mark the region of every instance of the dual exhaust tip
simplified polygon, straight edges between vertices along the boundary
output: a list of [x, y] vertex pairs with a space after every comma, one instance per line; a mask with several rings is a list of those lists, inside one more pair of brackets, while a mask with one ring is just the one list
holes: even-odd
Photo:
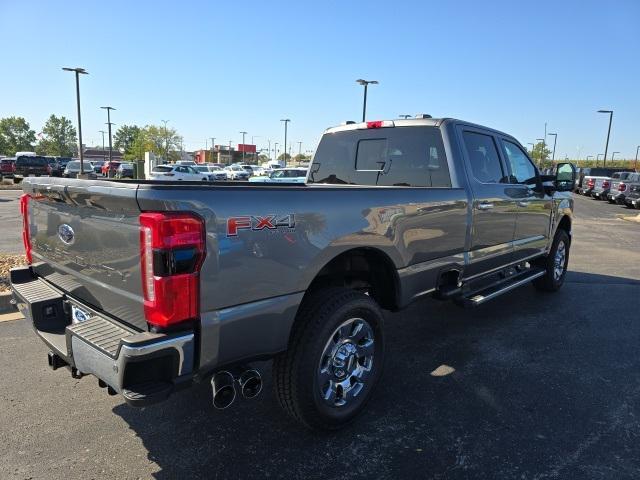
[[237, 377], [228, 371], [221, 371], [216, 373], [211, 380], [214, 407], [218, 409], [224, 409], [230, 406], [236, 400], [236, 381], [243, 397], [247, 399], [255, 398], [262, 391], [262, 379], [258, 371], [254, 369], [249, 369], [244, 371]]

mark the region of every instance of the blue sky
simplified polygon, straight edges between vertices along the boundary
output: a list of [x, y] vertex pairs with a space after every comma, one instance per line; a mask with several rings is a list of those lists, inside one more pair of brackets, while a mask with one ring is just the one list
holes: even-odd
[[75, 94], [72, 74], [59, 70], [63, 66], [82, 66], [91, 73], [81, 81], [84, 143], [97, 143], [107, 118], [100, 105], [116, 106], [112, 119], [116, 124], [160, 124], [164, 118], [184, 137], [186, 149], [204, 147], [206, 137], [216, 137], [216, 143], [240, 142], [242, 129], [255, 136], [260, 149], [268, 140], [284, 142], [280, 118], [291, 118], [289, 141], [303, 141], [302, 150], [313, 149], [323, 129], [361, 116], [362, 88], [354, 82], [358, 78], [377, 79], [381, 84], [370, 88], [368, 119], [394, 118], [399, 114], [429, 113], [435, 116], [451, 116], [491, 126], [511, 133], [525, 144], [543, 136], [545, 120], [550, 132], [558, 132], [557, 157], [603, 153], [608, 116], [595, 113], [602, 108], [615, 110], [609, 152], [620, 151], [616, 156], [632, 158], [640, 141], [640, 1], [456, 1], [278, 2], [54, 1], [0, 0], [0, 30], [2, 34], [3, 72], [0, 76], [0, 116], [24, 115], [37, 132], [51, 113], [66, 115], [75, 122]]

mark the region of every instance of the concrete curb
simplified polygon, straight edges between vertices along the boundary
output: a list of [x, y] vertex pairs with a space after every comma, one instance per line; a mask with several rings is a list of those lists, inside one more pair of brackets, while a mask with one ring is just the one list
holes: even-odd
[[17, 310], [15, 306], [11, 303], [12, 297], [12, 293], [8, 291], [9, 292], [0, 292], [0, 313], [5, 313], [15, 311]]

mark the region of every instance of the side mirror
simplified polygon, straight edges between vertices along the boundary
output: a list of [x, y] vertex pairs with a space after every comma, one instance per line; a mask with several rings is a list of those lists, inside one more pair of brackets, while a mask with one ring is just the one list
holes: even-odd
[[557, 166], [555, 180], [555, 187], [556, 191], [572, 191], [574, 187], [576, 178], [576, 170], [574, 165], [570, 163], [558, 163]]

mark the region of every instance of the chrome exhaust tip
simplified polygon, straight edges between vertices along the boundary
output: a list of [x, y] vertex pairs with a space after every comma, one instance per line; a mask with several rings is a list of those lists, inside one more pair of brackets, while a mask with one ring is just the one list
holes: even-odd
[[227, 371], [220, 371], [213, 376], [211, 380], [213, 402], [213, 406], [218, 409], [226, 409], [234, 402], [236, 395], [234, 375]]
[[260, 373], [257, 370], [251, 369], [243, 372], [240, 376], [238, 380], [241, 392], [243, 397], [247, 399], [255, 398], [262, 390], [262, 381]]

